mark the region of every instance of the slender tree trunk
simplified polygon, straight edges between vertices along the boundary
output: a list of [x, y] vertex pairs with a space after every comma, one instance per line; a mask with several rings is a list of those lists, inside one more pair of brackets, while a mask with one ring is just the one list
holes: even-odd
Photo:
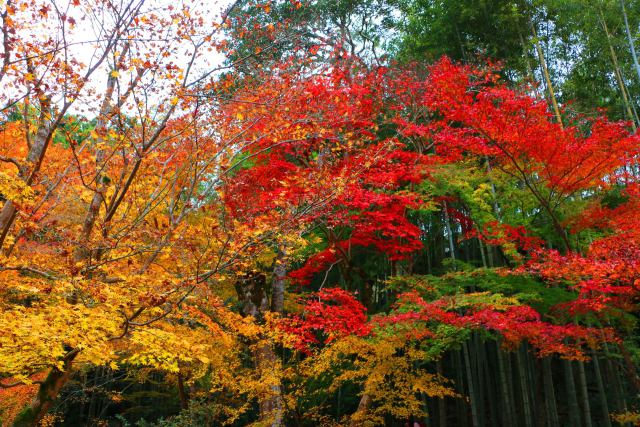
[[624, 360], [628, 378], [633, 387], [636, 394], [640, 394], [640, 379], [638, 376], [635, 365], [628, 351], [623, 343], [618, 343], [618, 348], [623, 357]]
[[[487, 268], [488, 266], [486, 256], [485, 257], [484, 245], [481, 239], [479, 238], [478, 237], [479, 253], [480, 251], [481, 260], [483, 268]], [[476, 225], [476, 229], [479, 231], [478, 227]]]
[[[461, 356], [462, 350], [458, 351], [452, 351], [452, 355], [454, 370], [456, 374], [456, 383], [459, 395], [464, 396], [466, 395], [464, 384], [464, 369]], [[458, 421], [458, 425], [468, 426], [467, 406], [465, 401], [459, 398], [456, 401], [456, 406]]]
[[518, 418], [517, 401], [515, 397], [516, 396], [516, 392], [515, 375], [513, 357], [512, 353], [506, 352], [503, 353], [504, 357], [508, 387], [512, 401], [513, 405], [512, 409], [513, 419], [516, 424], [519, 419]]
[[106, 366], [99, 366], [94, 372], [92, 376], [92, 381], [91, 396], [86, 417], [87, 420], [89, 420], [99, 413], [99, 410], [101, 397], [98, 396], [99, 385], [102, 383], [105, 376]]
[[534, 39], [534, 43], [535, 47], [542, 70], [553, 109], [555, 115], [557, 120], [561, 127], [563, 126], [562, 118], [560, 112], [558, 104], [553, 87], [550, 76], [545, 57], [543, 51], [542, 47], [538, 39], [537, 32], [533, 23], [529, 17], [529, 23], [532, 33]]
[[185, 410], [186, 409], [188, 408], [188, 398], [184, 385], [184, 381], [181, 374], [179, 373], [178, 373], [177, 377], [177, 381], [180, 403], [181, 409]]
[[471, 365], [469, 352], [466, 340], [462, 345], [463, 357], [464, 359], [465, 369], [468, 381], [469, 398], [470, 402], [472, 419], [472, 423], [473, 427], [479, 427], [480, 423], [479, 419], [478, 408], [477, 396], [474, 391], [475, 389], [472, 370]]
[[[106, 397], [103, 395], [99, 397], [98, 402], [96, 415], [95, 418], [103, 418], [105, 413], [109, 407], [113, 402], [111, 399]], [[114, 376], [114, 371], [108, 367], [104, 366], [104, 375], [103, 380], [99, 384], [102, 386], [107, 383], [111, 382]]]
[[598, 392], [600, 400], [600, 405], [602, 412], [602, 423], [604, 427], [611, 427], [610, 412], [606, 393], [599, 360], [597, 355], [595, 351], [592, 351], [592, 359], [596, 382], [598, 388]]
[[503, 408], [503, 426], [510, 426], [515, 425], [515, 418], [514, 407], [512, 399], [512, 392], [508, 382], [506, 366], [505, 365], [504, 354], [498, 343], [496, 343], [497, 356], [498, 370]]
[[157, 244], [155, 248], [149, 257], [147, 257], [143, 265], [139, 270], [139, 274], [145, 274], [151, 266], [155, 261], [162, 251], [168, 244], [170, 240], [173, 236], [174, 231], [177, 224], [170, 218], [168, 229], [162, 238]]
[[[491, 193], [492, 197], [492, 206], [495, 217], [498, 222], [501, 222], [501, 213], [497, 195], [496, 187], [492, 175], [492, 170], [490, 162], [487, 155], [484, 159], [488, 180], [490, 184]], [[495, 247], [488, 245], [486, 247], [487, 255], [487, 259], [489, 267], [491, 268], [495, 267], [494, 252]]]
[[272, 290], [271, 310], [278, 313], [282, 314], [284, 310], [284, 298], [286, 274], [287, 270], [286, 257], [286, 247], [282, 244], [278, 250], [273, 271]]
[[[485, 394], [485, 389], [490, 389], [491, 382], [486, 373], [485, 367], [486, 355], [484, 349], [484, 344], [481, 339], [480, 334], [476, 333], [472, 333], [473, 341], [472, 340], [474, 351], [469, 354], [475, 362], [475, 372], [477, 403], [479, 418], [479, 423], [481, 427], [487, 424], [492, 425], [490, 416], [494, 414], [494, 411], [487, 412]], [[493, 398], [491, 395], [488, 400], [490, 408], [492, 407]]]
[[636, 131], [636, 119], [631, 108], [628, 94], [616, 54], [611, 41], [611, 35], [608, 29], [604, 15], [600, 8], [600, 19], [605, 33], [610, 54], [614, 68], [614, 74], [620, 90], [627, 117], [632, 123], [633, 130]]
[[608, 357], [606, 360], [607, 372], [608, 384], [611, 384], [611, 389], [614, 395], [615, 409], [616, 412], [627, 412], [627, 407], [626, 400], [625, 398], [626, 394], [622, 384], [621, 378], [620, 371], [616, 365], [610, 360], [612, 359]]
[[640, 82], [640, 65], [638, 61], [638, 58], [636, 53], [634, 40], [629, 27], [628, 19], [624, 0], [620, 0], [621, 7], [624, 21], [626, 34], [628, 39], [629, 46], [632, 56], [635, 69], [638, 77], [638, 81]]
[[566, 391], [568, 402], [568, 407], [570, 422], [571, 427], [580, 427], [580, 415], [579, 413], [580, 409], [578, 403], [576, 394], [575, 383], [572, 364], [570, 360], [563, 359], [564, 368], [565, 376], [565, 381]]
[[534, 413], [537, 427], [546, 427], [546, 419], [548, 416], [548, 409], [546, 403], [544, 391], [544, 383], [541, 360], [533, 357], [529, 355], [530, 364], [529, 365], [531, 372], [532, 379], [532, 383], [534, 384]]
[[533, 416], [529, 391], [529, 381], [527, 380], [526, 365], [526, 361], [523, 356], [523, 352], [526, 351], [524, 346], [522, 346], [517, 350], [516, 355], [520, 384], [523, 406], [523, 418], [524, 416], [523, 424], [527, 427], [533, 427]]
[[483, 380], [480, 386], [484, 385], [483, 389], [487, 398], [482, 400], [488, 403], [488, 409], [489, 411], [488, 422], [484, 424], [492, 426], [499, 424], [499, 413], [496, 393], [499, 393], [497, 383], [489, 364], [490, 352], [489, 353], [487, 344], [481, 337], [478, 333], [479, 347], [479, 354], [481, 359], [480, 368]]
[[[429, 250], [425, 250], [427, 266], [427, 274], [432, 274], [433, 270], [432, 267], [431, 252], [433, 251]], [[431, 247], [435, 247], [435, 245], [433, 246], [429, 246]]]
[[[450, 251], [449, 255], [452, 261], [456, 261], [455, 249], [452, 231], [452, 228], [450, 222], [450, 218], [448, 212], [448, 205], [445, 200], [443, 203], [443, 209], [445, 221], [445, 227], [447, 235], [448, 240], [449, 250]], [[455, 263], [453, 267], [455, 270]]]
[[431, 423], [429, 407], [429, 403], [426, 394], [421, 392], [420, 395], [421, 398], [424, 415], [423, 416], [423, 420], [425, 424], [425, 427], [430, 427], [432, 423]]
[[[84, 391], [85, 395], [81, 402], [81, 406], [79, 411], [79, 418], [82, 420], [86, 420], [90, 417], [86, 414], [87, 404], [86, 391]], [[89, 373], [85, 372], [81, 374], [82, 380], [82, 390], [86, 390], [88, 389], [87, 384], [88, 386], [88, 374]], [[90, 409], [93, 402], [93, 393], [91, 393], [91, 399], [89, 399], [89, 407]]]
[[[438, 398], [438, 413], [439, 427], [447, 427], [447, 421], [446, 402], [445, 397]], [[436, 368], [439, 375], [444, 376], [444, 369], [443, 364], [440, 358], [436, 363]]]
[[551, 360], [549, 357], [542, 359], [543, 379], [545, 394], [547, 421], [549, 426], [560, 426], [560, 424], [557, 409], [555, 392], [554, 388], [551, 364]]
[[578, 369], [578, 384], [579, 384], [583, 415], [583, 425], [586, 427], [592, 427], [592, 419], [588, 393], [586, 375], [583, 361], [577, 361]]
[[534, 88], [534, 95], [539, 101], [540, 95], [538, 91], [538, 87], [536, 79], [532, 68], [529, 59], [529, 52], [521, 32], [518, 32], [519, 39], [523, 50], [523, 55], [525, 60], [525, 64], [527, 72], [527, 76], [532, 84]]
[[461, 50], [461, 54], [464, 62], [467, 63], [469, 62], [465, 47], [464, 46], [457, 24], [454, 24], [455, 28], [456, 36], [458, 42]]

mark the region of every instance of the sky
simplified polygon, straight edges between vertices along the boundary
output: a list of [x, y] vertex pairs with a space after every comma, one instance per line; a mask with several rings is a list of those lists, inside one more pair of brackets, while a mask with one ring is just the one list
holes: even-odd
[[[131, 33], [122, 36], [131, 38], [129, 55], [135, 57], [137, 62], [127, 69], [117, 71], [118, 86], [116, 91], [124, 92], [137, 73], [136, 65], [147, 63], [159, 64], [156, 73], [146, 73], [138, 86], [144, 103], [152, 106], [171, 101], [175, 83], [180, 78], [180, 68], [186, 68], [196, 43], [202, 42], [205, 37], [212, 36], [212, 43], [204, 43], [194, 61], [188, 81], [192, 81], [223, 64], [224, 56], [213, 46], [220, 37], [216, 24], [221, 23], [221, 14], [231, 6], [231, 0], [206, 1], [132, 0], [108, 0], [116, 7], [111, 10], [103, 6], [105, 0], [37, 0], [33, 1], [11, 0], [12, 18], [15, 24], [17, 41], [9, 53], [11, 67], [0, 83], [0, 108], [4, 109], [34, 88], [34, 83], [38, 82], [53, 95], [53, 103], [61, 106], [65, 99], [64, 93], [74, 92], [70, 77], [55, 69], [56, 62], [73, 70], [84, 83], [81, 94], [68, 112], [89, 116], [95, 115], [106, 87], [108, 78], [113, 69], [114, 60], [112, 55], [85, 79], [87, 72], [98, 62], [108, 43], [106, 35], [115, 27], [116, 16], [113, 10], [121, 11], [139, 7], [138, 25], [145, 28], [143, 32]], [[187, 19], [191, 22], [188, 34], [176, 32]], [[25, 58], [29, 58], [35, 67], [34, 73], [27, 73]], [[0, 57], [5, 57], [4, 40], [0, 31]], [[8, 0], [0, 0], [0, 12], [6, 10]], [[120, 43], [115, 50], [119, 53], [123, 50], [124, 43]], [[41, 52], [56, 52], [46, 56]]]

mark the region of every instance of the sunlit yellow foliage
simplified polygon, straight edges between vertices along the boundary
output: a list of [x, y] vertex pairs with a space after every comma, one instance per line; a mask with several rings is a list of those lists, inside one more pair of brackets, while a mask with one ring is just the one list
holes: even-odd
[[382, 334], [373, 338], [350, 336], [337, 340], [315, 356], [309, 358], [304, 361], [303, 375], [309, 378], [331, 377], [332, 381], [327, 391], [334, 392], [340, 387], [348, 383], [359, 384], [362, 388], [362, 394], [372, 401], [367, 411], [356, 412], [350, 420], [357, 425], [384, 425], [384, 415], [391, 415], [400, 419], [424, 414], [423, 395], [433, 398], [443, 398], [449, 396], [455, 396], [455, 392], [448, 386], [446, 379], [426, 371], [425, 362], [430, 359], [428, 353], [407, 335], [403, 334], [388, 335]]
[[627, 412], [612, 414], [611, 417], [613, 420], [621, 425], [626, 425], [630, 424], [636, 426], [640, 425], [640, 413], [633, 411], [627, 411]]
[[0, 171], [0, 193], [4, 195], [5, 198], [18, 204], [23, 205], [33, 200], [33, 192], [31, 188], [25, 185], [23, 181], [7, 174], [7, 173]]

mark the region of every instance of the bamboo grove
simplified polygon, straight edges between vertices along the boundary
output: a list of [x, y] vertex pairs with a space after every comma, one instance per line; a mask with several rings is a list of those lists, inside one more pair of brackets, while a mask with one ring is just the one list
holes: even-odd
[[640, 278], [640, 137], [637, 133], [640, 79], [636, 50], [640, 5], [634, 1], [477, 1], [239, 1], [231, 4], [130, 0], [0, 1], [0, 420], [3, 426], [472, 426], [640, 426], [640, 344], [637, 339]]

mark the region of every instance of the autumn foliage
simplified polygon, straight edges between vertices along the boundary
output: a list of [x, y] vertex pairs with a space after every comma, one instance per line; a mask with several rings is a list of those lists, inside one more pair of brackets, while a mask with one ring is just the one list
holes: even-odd
[[[2, 22], [5, 44], [0, 139], [0, 383], [3, 423], [32, 426], [50, 418], [55, 402], [89, 372], [124, 372], [145, 379], [157, 374], [177, 392], [183, 414], [203, 403], [209, 425], [246, 425], [252, 422], [372, 425], [427, 416], [427, 399], [451, 401], [472, 390], [444, 371], [489, 376], [486, 348], [496, 357], [531, 357], [530, 365], [550, 360], [581, 364], [614, 347], [624, 359], [630, 386], [640, 385], [629, 350], [640, 287], [640, 188], [636, 180], [640, 137], [625, 124], [598, 117], [568, 117], [560, 124], [550, 113], [548, 104], [503, 81], [494, 65], [471, 67], [443, 58], [424, 69], [418, 64], [367, 64], [337, 45], [315, 45], [248, 72], [222, 73], [208, 58], [213, 50], [231, 55], [219, 32], [241, 23], [225, 15], [210, 27], [198, 5], [160, 5], [155, 11], [133, 1], [125, 7], [100, 1], [91, 6], [72, 1], [65, 15], [44, 3], [6, 3]], [[96, 47], [92, 64], [81, 63], [81, 52], [55, 47], [79, 33], [79, 16], [92, 16], [106, 40]], [[353, 394], [346, 406], [331, 413], [323, 403], [330, 398], [340, 401], [343, 391]], [[268, 23], [259, 34], [275, 41], [281, 28]], [[40, 33], [57, 22], [55, 38]], [[330, 52], [330, 60], [314, 61], [317, 52]], [[82, 12], [92, 6], [109, 19]], [[470, 356], [481, 373], [472, 374]], [[477, 253], [483, 265], [471, 265]], [[87, 111], [74, 113], [76, 103]], [[259, 12], [270, 14], [268, 3]]]

